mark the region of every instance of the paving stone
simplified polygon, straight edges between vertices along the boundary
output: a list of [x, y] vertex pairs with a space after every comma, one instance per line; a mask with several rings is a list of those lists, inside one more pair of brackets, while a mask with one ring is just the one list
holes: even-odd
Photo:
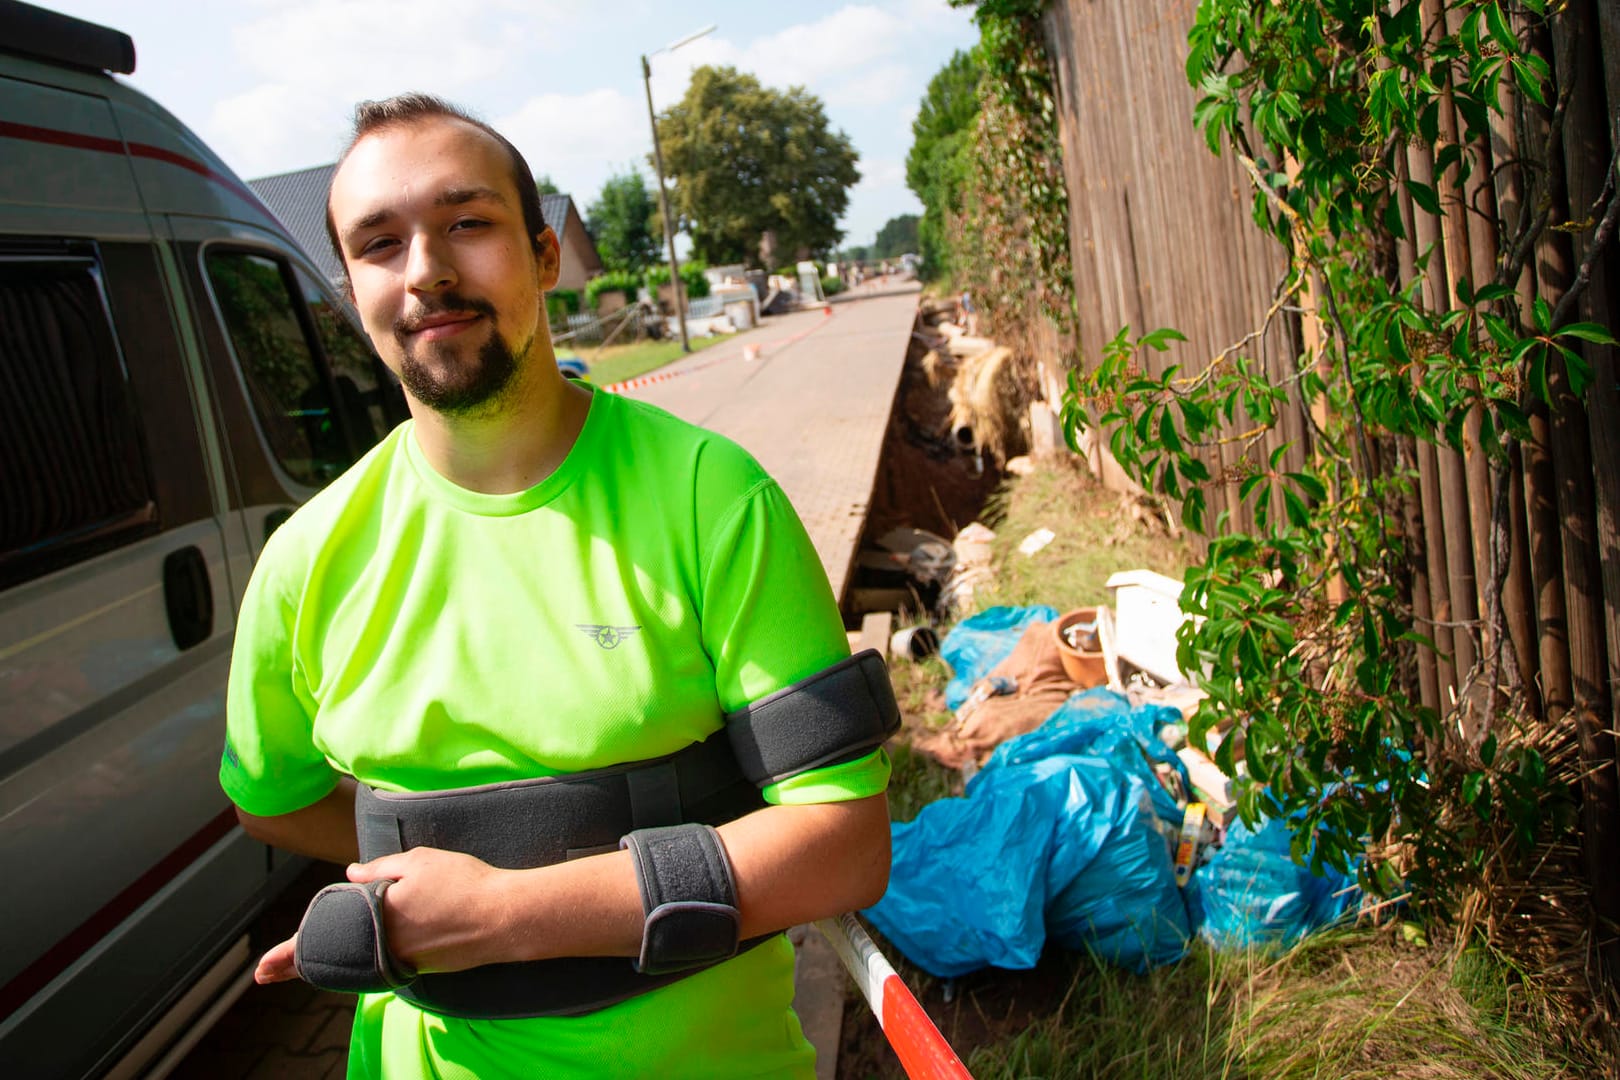
[[354, 1009], [351, 1007], [343, 1010], [332, 1010], [327, 1021], [311, 1041], [307, 1048], [308, 1052], [318, 1052], [334, 1048], [345, 1055], [348, 1051], [354, 1018]]
[[214, 1042], [211, 1037], [193, 1049], [169, 1075], [169, 1080], [221, 1080], [247, 1076], [271, 1051], [263, 1042], [252, 1046], [233, 1046]]
[[245, 1080], [313, 1080], [327, 1074], [335, 1064], [340, 1065], [344, 1062], [344, 1054], [332, 1051], [312, 1055], [295, 1053], [277, 1047], [251, 1072], [247, 1074]]

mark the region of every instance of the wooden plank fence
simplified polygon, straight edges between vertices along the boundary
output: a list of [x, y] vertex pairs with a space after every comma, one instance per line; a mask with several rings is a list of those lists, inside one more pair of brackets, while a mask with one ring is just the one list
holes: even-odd
[[[1415, 690], [1444, 716], [1470, 719], [1462, 747], [1476, 746], [1498, 697], [1486, 679], [1499, 625], [1532, 716], [1568, 731], [1583, 765], [1582, 843], [1600, 943], [1614, 973], [1620, 971], [1620, 788], [1616, 781], [1615, 734], [1620, 724], [1620, 383], [1615, 349], [1589, 345], [1582, 350], [1595, 375], [1583, 401], [1575, 397], [1562, 370], [1553, 375], [1554, 402], [1533, 410], [1531, 438], [1517, 447], [1507, 468], [1496, 467], [1473, 439], [1462, 453], [1427, 442], [1383, 440], [1384, 465], [1415, 466], [1420, 481], [1403, 514], [1411, 560], [1414, 615], [1441, 648], [1420, 651]], [[1120, 328], [1176, 327], [1189, 339], [1164, 354], [1142, 357], [1151, 374], [1177, 363], [1190, 375], [1264, 324], [1287, 266], [1280, 246], [1250, 219], [1254, 188], [1234, 155], [1212, 156], [1191, 119], [1197, 96], [1183, 75], [1195, 0], [1142, 3], [1053, 0], [1042, 20], [1058, 98], [1082, 364]], [[1407, 238], [1397, 245], [1401, 285], [1416, 280], [1419, 254], [1432, 248], [1422, 300], [1434, 312], [1455, 307], [1458, 281], [1489, 282], [1514, 254], [1503, 251], [1524, 215], [1546, 214], [1565, 227], [1545, 229], [1514, 284], [1525, 311], [1538, 296], [1567, 317], [1620, 328], [1620, 244], [1588, 258], [1615, 175], [1620, 135], [1620, 5], [1611, 0], [1572, 0], [1545, 40], [1530, 40], [1554, 73], [1549, 101], [1563, 101], [1557, 138], [1549, 139], [1555, 115], [1504, 84], [1505, 118], [1496, 118], [1490, 137], [1466, 148], [1476, 165], [1460, 190], [1451, 169], [1438, 181], [1442, 214], [1432, 215], [1402, 199]], [[1242, 347], [1280, 383], [1312, 358], [1313, 326], [1287, 311]], [[1251, 521], [1236, 499], [1237, 446], [1232, 443], [1210, 462], [1209, 521], [1226, 509], [1245, 526]], [[1297, 468], [1311, 452], [1310, 426], [1297, 401], [1258, 453], [1289, 443], [1287, 466]], [[1435, 184], [1432, 150], [1413, 143], [1401, 163], [1408, 178]], [[1423, 0], [1426, 24], [1455, 26], [1461, 14], [1438, 0]], [[1463, 126], [1454, 112], [1442, 109], [1441, 143], [1455, 142]], [[1515, 166], [1553, 146], [1544, 174]], [[1576, 305], [1558, 306], [1581, 274], [1589, 279]]]

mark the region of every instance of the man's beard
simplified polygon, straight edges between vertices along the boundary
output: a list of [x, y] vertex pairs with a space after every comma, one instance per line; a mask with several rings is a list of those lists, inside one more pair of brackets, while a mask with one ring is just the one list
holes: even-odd
[[[456, 344], [420, 343], [413, 345], [408, 341], [409, 323], [397, 322], [394, 331], [402, 353], [400, 379], [409, 393], [419, 402], [441, 414], [466, 417], [494, 411], [518, 372], [520, 357], [527, 357], [533, 339], [515, 351], [508, 346], [496, 328], [494, 307], [487, 302], [445, 294], [428, 314], [451, 311], [473, 311], [485, 317], [490, 335], [472, 356], [457, 356]], [[437, 359], [440, 363], [430, 363], [426, 357]]]

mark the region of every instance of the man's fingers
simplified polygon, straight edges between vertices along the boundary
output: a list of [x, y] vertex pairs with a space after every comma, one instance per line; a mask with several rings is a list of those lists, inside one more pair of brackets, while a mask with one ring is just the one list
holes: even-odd
[[382, 879], [398, 879], [404, 876], [404, 867], [400, 865], [405, 858], [404, 854], [391, 854], [368, 862], [350, 864], [346, 870], [347, 879], [353, 883], [365, 883]]
[[266, 984], [290, 980], [298, 977], [294, 960], [297, 937], [295, 936], [274, 946], [260, 959], [254, 974], [255, 981], [260, 984]]

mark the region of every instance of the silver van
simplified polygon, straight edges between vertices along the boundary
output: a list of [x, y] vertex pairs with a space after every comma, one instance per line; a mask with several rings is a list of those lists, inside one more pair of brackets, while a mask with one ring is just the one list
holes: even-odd
[[405, 415], [403, 397], [358, 330], [352, 313], [264, 205], [201, 141], [167, 112], [113, 76], [134, 71], [134, 46], [126, 34], [10, 0], [0, 0], [0, 1077], [144, 1076], [242, 986], [250, 967], [245, 928], [303, 863], [246, 837], [216, 782], [234, 613], [263, 540], [299, 503], [352, 462]]

